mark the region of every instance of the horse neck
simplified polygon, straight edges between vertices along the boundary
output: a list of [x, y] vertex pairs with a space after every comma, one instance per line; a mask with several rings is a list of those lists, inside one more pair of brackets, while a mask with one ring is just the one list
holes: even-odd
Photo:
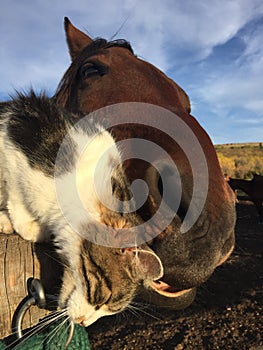
[[251, 181], [239, 179], [234, 179], [234, 180], [232, 179], [231, 183], [231, 187], [236, 190], [237, 189], [239, 189], [243, 191], [248, 194], [250, 192], [251, 186]]

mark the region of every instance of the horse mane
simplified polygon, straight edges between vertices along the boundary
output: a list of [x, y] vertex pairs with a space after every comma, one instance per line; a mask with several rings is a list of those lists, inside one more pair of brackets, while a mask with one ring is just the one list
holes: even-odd
[[87, 56], [85, 57], [90, 56], [98, 52], [99, 50], [111, 47], [121, 47], [127, 49], [133, 54], [134, 54], [133, 50], [130, 43], [127, 40], [123, 39], [119, 39], [108, 41], [105, 39], [101, 38], [97, 38], [94, 40], [88, 45], [83, 49], [81, 54], [83, 53]]
[[[112, 47], [121, 47], [128, 50], [133, 54], [134, 54], [133, 50], [130, 43], [124, 39], [119, 39], [108, 41], [102, 38], [97, 38], [85, 47], [83, 49], [77, 57], [73, 60], [71, 65], [65, 73], [60, 82], [53, 98], [57, 102], [71, 111], [76, 112], [75, 100], [75, 96], [73, 96], [73, 91], [76, 91], [74, 84], [75, 79], [80, 67], [84, 64], [87, 59], [88, 58], [98, 53], [102, 50]], [[69, 107], [66, 102], [70, 100], [71, 103]]]

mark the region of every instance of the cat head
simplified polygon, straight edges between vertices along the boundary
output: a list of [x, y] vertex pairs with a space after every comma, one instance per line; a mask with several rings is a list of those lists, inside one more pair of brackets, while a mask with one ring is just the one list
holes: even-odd
[[114, 314], [123, 311], [129, 304], [135, 295], [138, 288], [142, 284], [146, 286], [150, 285], [154, 281], [162, 277], [163, 273], [163, 269], [162, 264], [158, 256], [149, 249], [147, 245], [139, 247], [126, 248], [122, 249], [105, 247], [97, 245], [86, 240], [79, 241], [79, 258], [76, 263], [77, 267], [69, 266], [65, 268], [62, 288], [60, 296], [60, 307], [67, 310], [74, 322], [87, 327], [101, 317]]

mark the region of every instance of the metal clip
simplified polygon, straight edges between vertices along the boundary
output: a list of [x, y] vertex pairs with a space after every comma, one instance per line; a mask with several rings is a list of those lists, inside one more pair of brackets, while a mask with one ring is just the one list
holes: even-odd
[[[29, 278], [27, 281], [27, 285], [28, 295], [21, 301], [16, 310], [13, 317], [12, 322], [12, 331], [16, 333], [17, 340], [23, 337], [22, 325], [24, 317], [27, 312], [31, 306], [35, 305], [42, 309], [47, 307], [47, 301], [55, 301], [56, 297], [48, 294], [46, 295], [43, 287], [39, 279]], [[71, 341], [74, 333], [74, 328], [75, 326], [73, 321], [71, 319], [70, 323], [69, 332], [67, 340], [65, 347], [67, 348]]]
[[35, 305], [37, 305], [41, 309], [46, 307], [46, 301], [45, 292], [43, 287], [39, 279], [29, 278], [27, 282], [27, 284], [28, 294], [35, 298]]

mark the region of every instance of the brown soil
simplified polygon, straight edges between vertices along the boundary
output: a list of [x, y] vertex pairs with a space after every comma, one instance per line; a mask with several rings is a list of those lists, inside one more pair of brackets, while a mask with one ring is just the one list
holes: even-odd
[[147, 349], [156, 350], [214, 350], [218, 349], [245, 350], [263, 350], [262, 280], [263, 261], [262, 257], [263, 225], [258, 224], [258, 219], [255, 208], [251, 202], [242, 200], [237, 205], [236, 248], [227, 262], [216, 270], [212, 277], [198, 290], [196, 298], [193, 304], [185, 310], [176, 311], [166, 308], [159, 308], [138, 300], [137, 309], [128, 310], [121, 314], [115, 316], [102, 318], [88, 329], [92, 350], [143, 350]]

